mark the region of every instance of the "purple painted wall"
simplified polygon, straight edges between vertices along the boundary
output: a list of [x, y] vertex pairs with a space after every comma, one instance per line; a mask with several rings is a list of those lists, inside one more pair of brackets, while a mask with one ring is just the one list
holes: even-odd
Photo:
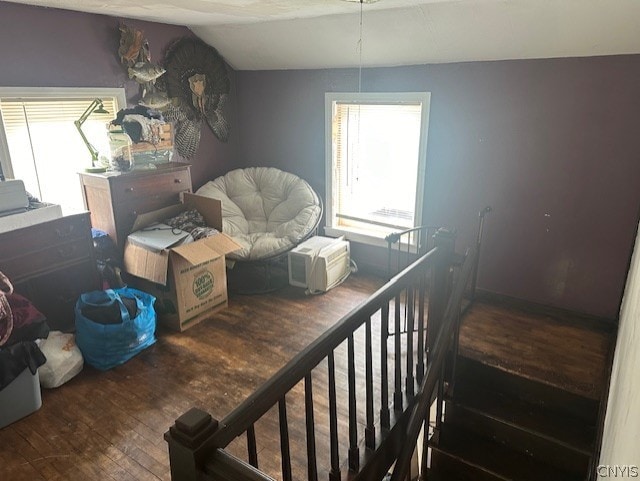
[[[640, 138], [636, 119], [640, 108], [640, 56], [609, 57], [446, 64], [364, 70], [362, 91], [428, 91], [432, 92], [424, 222], [451, 226], [459, 231], [459, 248], [474, 241], [478, 209], [489, 204], [495, 210], [488, 216], [479, 283], [481, 288], [511, 296], [612, 318], [617, 315], [640, 207]], [[276, 166], [306, 178], [320, 193], [324, 193], [324, 92], [357, 90], [357, 71], [341, 70], [261, 72], [231, 72], [232, 86], [228, 112], [232, 130], [228, 144], [219, 142], [207, 127], [203, 127], [201, 145], [192, 167], [195, 188], [232, 168], [256, 165]], [[128, 80], [117, 56], [119, 37], [118, 18], [0, 2], [0, 86], [36, 86], [125, 87], [130, 101], [137, 99], [137, 84]], [[125, 20], [144, 31], [157, 62], [168, 42], [191, 33], [187, 28], [147, 22]], [[371, 249], [359, 249], [371, 259]]]
[[[165, 47], [172, 41], [180, 37], [194, 35], [187, 28], [183, 27], [47, 8], [0, 2], [0, 86], [41, 87], [125, 87], [129, 105], [134, 105], [139, 98], [137, 84], [129, 79], [117, 55], [120, 35], [118, 28], [120, 21], [143, 30], [149, 42], [153, 61], [161, 62]], [[193, 160], [192, 176], [194, 188], [223, 173], [235, 157], [238, 131], [235, 120], [235, 72], [229, 68], [232, 86], [228, 107], [231, 131], [228, 143], [218, 141], [207, 126], [203, 126], [199, 151]]]
[[[478, 287], [514, 297], [616, 319], [629, 261], [640, 207], [640, 138], [637, 119], [640, 111], [640, 55], [585, 58], [463, 63], [363, 70], [363, 91], [430, 91], [431, 98], [424, 223], [451, 226], [459, 232], [458, 250], [473, 242], [477, 225], [477, 211], [488, 204], [494, 209], [487, 219]], [[309, 181], [321, 194], [325, 192], [324, 93], [328, 91], [357, 91], [357, 72], [353, 70], [321, 70], [317, 71], [237, 72], [238, 124], [242, 135], [237, 166], [264, 165], [277, 167], [296, 173]]]

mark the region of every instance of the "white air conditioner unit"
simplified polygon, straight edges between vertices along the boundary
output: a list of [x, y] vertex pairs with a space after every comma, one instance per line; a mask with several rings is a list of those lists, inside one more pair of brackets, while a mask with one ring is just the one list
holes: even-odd
[[306, 288], [311, 292], [325, 292], [342, 282], [350, 273], [350, 249], [349, 242], [341, 238], [336, 239], [319, 236], [315, 236], [302, 243], [288, 253], [288, 261], [289, 283], [294, 286]]

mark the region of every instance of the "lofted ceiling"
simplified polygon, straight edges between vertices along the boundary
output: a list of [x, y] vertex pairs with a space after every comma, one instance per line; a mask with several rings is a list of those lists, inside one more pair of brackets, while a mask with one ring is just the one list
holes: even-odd
[[326, 0], [11, 0], [15, 2], [189, 26], [197, 35], [216, 48], [234, 69], [245, 70], [296, 69], [351, 67], [359, 65], [360, 11], [362, 6], [362, 66], [386, 66], [484, 60], [589, 56], [640, 53], [640, 0], [380, 0], [362, 5], [358, 1]]

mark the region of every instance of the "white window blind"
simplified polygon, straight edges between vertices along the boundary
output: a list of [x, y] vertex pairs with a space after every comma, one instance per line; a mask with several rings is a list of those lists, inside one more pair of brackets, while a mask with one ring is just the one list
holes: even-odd
[[[83, 114], [94, 98], [21, 98], [1, 97], [0, 102], [0, 110], [6, 143], [9, 152], [11, 177], [23, 180], [28, 191], [43, 201], [62, 205], [66, 212], [81, 210], [83, 205], [80, 187], [77, 173], [91, 165], [91, 156], [73, 123]], [[100, 153], [108, 154], [108, 141], [106, 125], [114, 118], [119, 106], [115, 98], [101, 97], [108, 114], [93, 113], [82, 126], [83, 131], [91, 143]]]
[[384, 94], [384, 99], [377, 101], [360, 99], [361, 94], [327, 94], [330, 101], [332, 95], [351, 98], [333, 100], [328, 106], [331, 110], [331, 143], [330, 147], [331, 164], [327, 166], [332, 172], [330, 180], [331, 205], [329, 210], [328, 227], [340, 229], [370, 230], [374, 236], [382, 237], [390, 231], [413, 227], [419, 223], [419, 219], [426, 147], [422, 144], [426, 142], [426, 122], [428, 110], [428, 94], [418, 94], [416, 99], [393, 100], [393, 94]]

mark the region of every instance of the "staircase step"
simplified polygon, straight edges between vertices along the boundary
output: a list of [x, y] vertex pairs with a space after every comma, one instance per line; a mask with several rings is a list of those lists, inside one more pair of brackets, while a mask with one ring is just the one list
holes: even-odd
[[[430, 467], [427, 471], [426, 481], [467, 481], [467, 479], [452, 475], [442, 475], [437, 471], [432, 470]], [[476, 481], [475, 479], [472, 481]]]
[[544, 463], [528, 455], [514, 451], [502, 444], [491, 441], [470, 430], [444, 423], [439, 432], [430, 443], [432, 449], [430, 466], [432, 471], [443, 479], [462, 481], [584, 481], [585, 476], [571, 473]]
[[501, 393], [482, 388], [470, 389], [464, 386], [457, 386], [452, 397], [447, 398], [450, 403], [504, 424], [524, 431], [588, 455], [592, 451], [595, 435], [595, 426], [568, 413], [561, 413], [556, 410], [548, 409], [545, 405], [535, 404]]
[[459, 356], [456, 363], [454, 394], [461, 390], [471, 394], [482, 391], [496, 392], [508, 398], [520, 401], [547, 413], [554, 413], [559, 417], [568, 417], [587, 426], [595, 426], [598, 418], [598, 401], [577, 395], [549, 385], [523, 378], [495, 367], [486, 365], [463, 356]]
[[[586, 474], [589, 468], [590, 452], [558, 440], [543, 431], [540, 426], [524, 427], [518, 424], [519, 416], [515, 415], [515, 422], [511, 419], [506, 419], [496, 406], [493, 412], [493, 406], [489, 409], [471, 408], [451, 401], [446, 403], [445, 422], [452, 425], [468, 429], [485, 438], [508, 447], [512, 450], [532, 457], [569, 472]], [[546, 421], [542, 421], [546, 425], [550, 424]]]

